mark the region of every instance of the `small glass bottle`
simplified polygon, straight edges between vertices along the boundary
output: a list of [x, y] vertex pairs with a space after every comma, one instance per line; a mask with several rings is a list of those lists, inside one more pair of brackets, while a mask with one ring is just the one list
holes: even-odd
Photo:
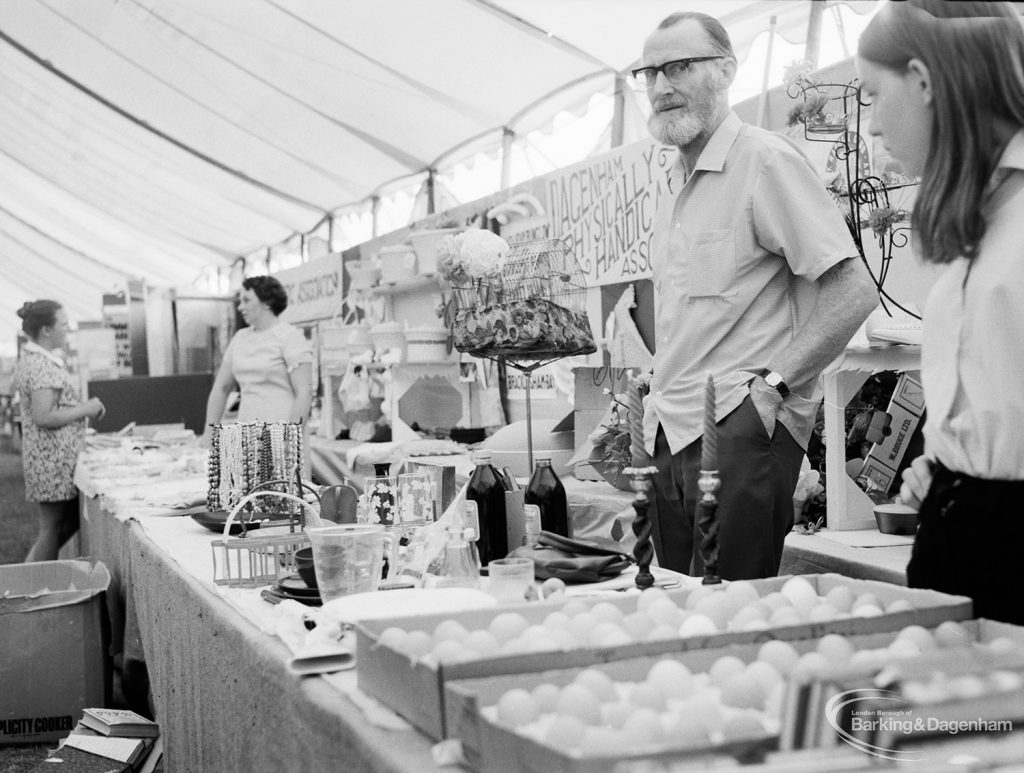
[[447, 537], [441, 566], [438, 572], [436, 587], [469, 587], [478, 588], [480, 584], [480, 565], [473, 544], [473, 531], [469, 528], [449, 527], [446, 531]]
[[536, 465], [524, 495], [524, 503], [539, 506], [541, 515], [541, 528], [545, 531], [565, 537], [570, 537], [566, 494], [563, 485], [552, 467], [550, 455], [536, 455]]

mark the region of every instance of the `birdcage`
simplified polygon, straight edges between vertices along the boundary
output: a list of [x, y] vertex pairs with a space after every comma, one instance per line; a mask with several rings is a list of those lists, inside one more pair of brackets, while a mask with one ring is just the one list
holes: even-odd
[[462, 278], [452, 282], [452, 293], [456, 311], [453, 323], [453, 340], [456, 349], [476, 356], [540, 359], [592, 353], [596, 348], [585, 309], [586, 287], [583, 274], [570, 248], [562, 240], [549, 238], [515, 243], [510, 248], [501, 270], [489, 276]]

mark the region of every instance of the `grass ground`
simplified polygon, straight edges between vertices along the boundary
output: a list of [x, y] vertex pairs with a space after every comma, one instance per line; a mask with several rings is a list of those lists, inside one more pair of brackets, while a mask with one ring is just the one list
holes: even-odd
[[[37, 528], [36, 511], [32, 504], [25, 501], [21, 456], [11, 450], [9, 438], [0, 436], [0, 564], [17, 563], [24, 559], [35, 538]], [[0, 746], [0, 773], [27, 773], [46, 757], [48, 746], [39, 744], [23, 746]]]

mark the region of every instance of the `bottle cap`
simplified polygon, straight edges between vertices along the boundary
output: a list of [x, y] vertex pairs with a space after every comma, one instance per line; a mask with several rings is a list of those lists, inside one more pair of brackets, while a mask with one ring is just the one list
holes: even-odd
[[492, 458], [492, 451], [488, 449], [479, 449], [474, 452], [474, 458], [475, 462], [479, 463], [490, 462]]
[[534, 458], [536, 462], [546, 462], [550, 463], [552, 459], [552, 454], [549, 452], [542, 452], [544, 453], [534, 452]]

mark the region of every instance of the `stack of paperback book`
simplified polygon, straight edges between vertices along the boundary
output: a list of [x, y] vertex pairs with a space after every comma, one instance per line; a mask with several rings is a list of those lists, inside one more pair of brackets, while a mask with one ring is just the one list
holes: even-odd
[[154, 769], [162, 754], [159, 725], [133, 711], [121, 709], [87, 708], [75, 729], [33, 772], [40, 771], [71, 773], [148, 773]]

